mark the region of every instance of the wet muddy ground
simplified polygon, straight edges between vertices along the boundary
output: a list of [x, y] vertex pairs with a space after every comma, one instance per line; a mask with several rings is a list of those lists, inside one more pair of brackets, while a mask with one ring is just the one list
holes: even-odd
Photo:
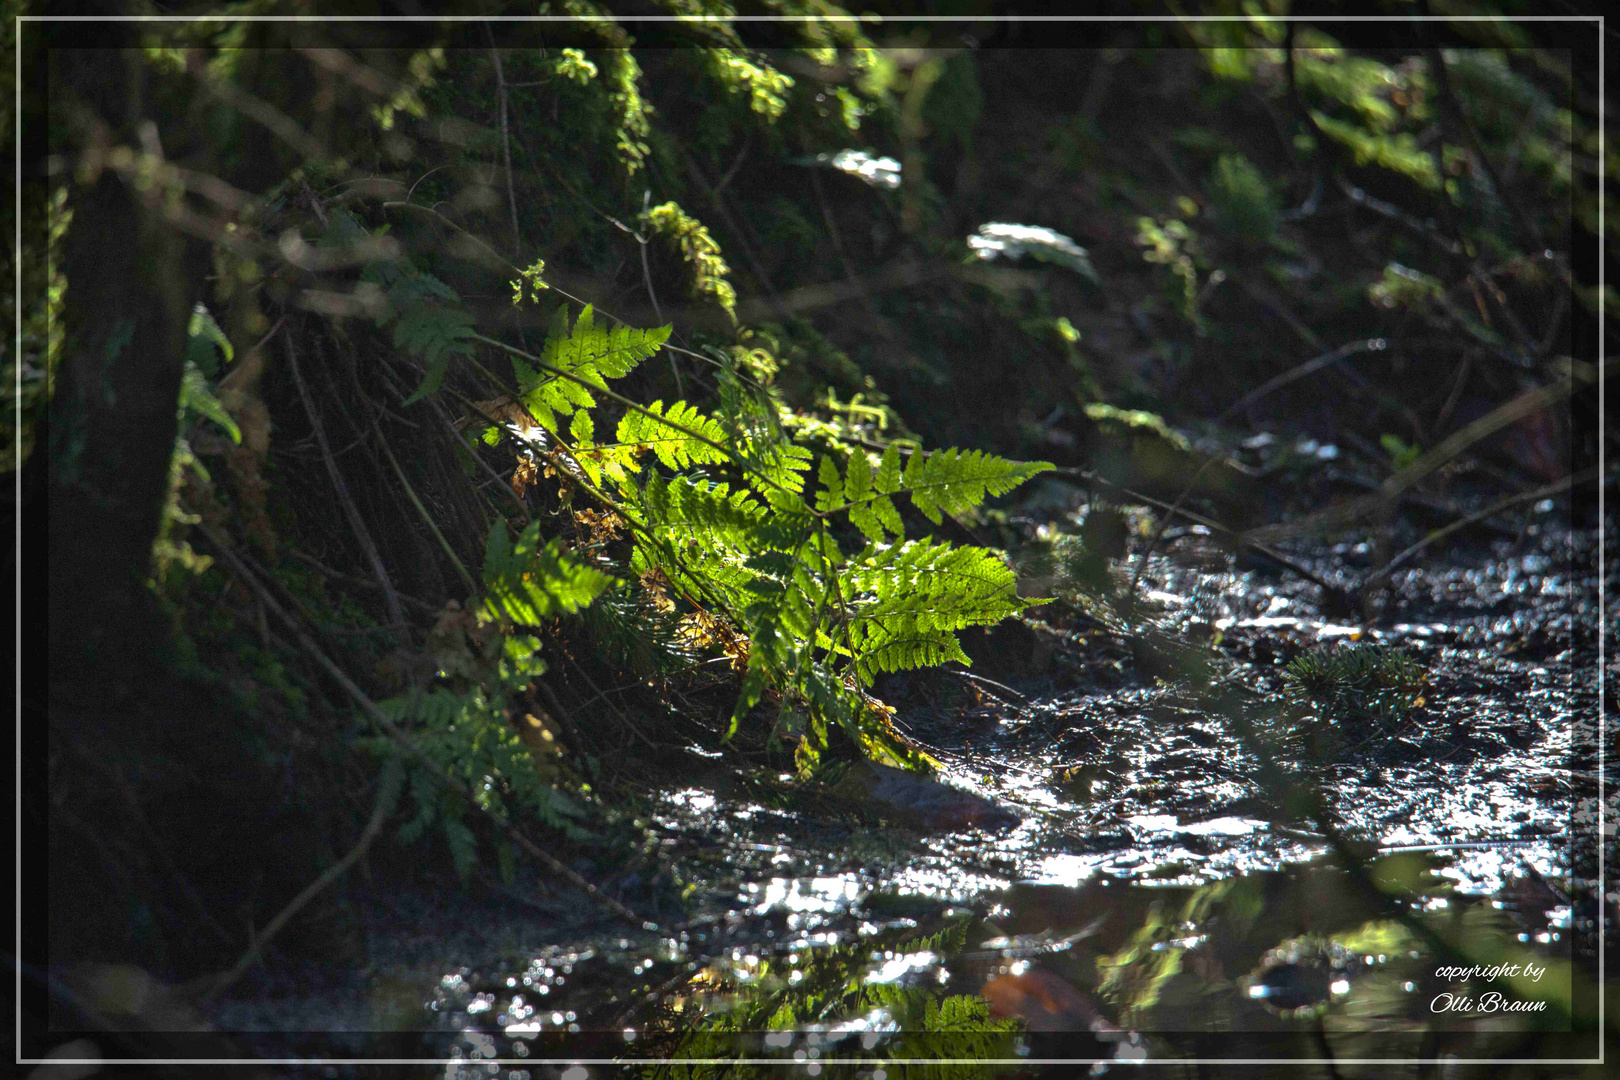
[[[1062, 1057], [1128, 1062], [1232, 1053], [1301, 1059], [1510, 1055], [1579, 1012], [1596, 926], [1597, 537], [1548, 505], [1518, 518], [1506, 535], [1473, 534], [1396, 574], [1374, 611], [1352, 612], [1282, 567], [1221, 552], [1206, 532], [1182, 529], [1143, 563], [1152, 527], [1132, 528], [1131, 553], [1099, 588], [1065, 591], [1063, 567], [1035, 585], [1063, 597], [1030, 620], [969, 641], [973, 670], [893, 676], [877, 688], [901, 727], [943, 764], [934, 783], [851, 764], [820, 784], [731, 773], [712, 748], [689, 748], [680, 786], [649, 785], [649, 858], [609, 885], [649, 921], [638, 931], [523, 869], [511, 884], [483, 878], [466, 891], [434, 881], [365, 901], [366, 957], [358, 969], [271, 973], [214, 1009], [218, 1027], [253, 1032], [261, 1052], [459, 1057], [422, 1075], [585, 1077], [609, 1071], [551, 1058], [756, 1058], [881, 1077], [883, 1062], [927, 1058], [1024, 1063]], [[1290, 691], [1286, 665], [1317, 650], [1383, 645], [1414, 661], [1422, 683], [1401, 709], [1344, 713]], [[1372, 534], [1288, 554], [1328, 580], [1353, 584], [1372, 561]], [[1084, 499], [1050, 495], [1037, 514], [1011, 519], [1035, 541], [1084, 526]], [[1503, 996], [1492, 1012], [1435, 1005], [1495, 993]], [[1323, 829], [1350, 840], [1358, 867], [1347, 872]], [[1139, 571], [1139, 605], [1121, 604], [1122, 583]], [[1319, 792], [1331, 813], [1313, 817], [1298, 792]], [[1493, 979], [1446, 970], [1496, 963]]]

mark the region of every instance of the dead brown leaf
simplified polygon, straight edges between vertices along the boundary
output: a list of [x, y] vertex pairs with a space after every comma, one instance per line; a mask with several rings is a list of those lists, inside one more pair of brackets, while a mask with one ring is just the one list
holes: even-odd
[[588, 533], [588, 543], [603, 543], [617, 539], [625, 523], [623, 519], [611, 510], [596, 511], [589, 509], [574, 510], [575, 522]]
[[749, 641], [723, 620], [702, 609], [698, 609], [682, 617], [677, 628], [677, 636], [697, 648], [717, 648], [731, 660], [733, 669], [739, 672], [747, 668], [749, 649]]
[[522, 404], [510, 396], [502, 396], [497, 398], [471, 403], [473, 408], [491, 422], [498, 425], [509, 425], [525, 430], [538, 426], [535, 420]]
[[522, 499], [528, 487], [538, 479], [539, 471], [536, 461], [532, 458], [520, 458], [510, 481], [510, 487], [515, 495]]

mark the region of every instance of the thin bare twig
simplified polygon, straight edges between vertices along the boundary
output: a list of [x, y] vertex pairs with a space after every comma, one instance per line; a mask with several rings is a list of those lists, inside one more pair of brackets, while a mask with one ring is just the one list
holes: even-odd
[[260, 595], [273, 614], [288, 626], [301, 647], [345, 692], [386, 735], [431, 772], [449, 789], [486, 817], [519, 848], [625, 920], [644, 928], [649, 925], [621, 903], [603, 893], [594, 885], [558, 859], [542, 849], [512, 822], [481, 806], [473, 792], [427, 753], [364, 693], [362, 689], [309, 638], [297, 621], [277, 603], [220, 538], [205, 524], [203, 530], [218, 553], [247, 585]]
[[321, 202], [320, 198], [314, 191], [306, 179], [302, 183], [303, 190], [307, 201], [312, 211], [323, 228], [328, 227], [328, 219]]
[[751, 145], [752, 130], [745, 135], [743, 145], [733, 162], [726, 172], [716, 184], [713, 191], [717, 194], [725, 189], [740, 169], [747, 155]]
[[1282, 302], [1280, 298], [1267, 287], [1244, 274], [1228, 273], [1230, 277], [1253, 299], [1270, 310], [1293, 330], [1295, 334], [1311, 348], [1320, 352], [1327, 351], [1325, 343], [1310, 327]]
[[[754, 252], [753, 248], [738, 222], [732, 217], [719, 190], [710, 184], [695, 160], [690, 153], [683, 150], [682, 156], [689, 173], [702, 189], [734, 236], [751, 270], [773, 306], [780, 307], [775, 288]], [[778, 314], [785, 319], [787, 315], [786, 310], [779, 310]]]
[[1426, 59], [1439, 91], [1442, 118], [1449, 112], [1461, 128], [1487, 176], [1499, 200], [1507, 209], [1522, 232], [1521, 243], [1528, 238], [1527, 250], [1538, 251], [1544, 249], [1545, 245], [1540, 231], [1533, 220], [1511, 194], [1487, 152], [1478, 132], [1463, 109], [1461, 102], [1452, 89], [1447, 62], [1441, 49], [1433, 47], [1426, 50]]
[[594, 213], [623, 232], [633, 236], [638, 235], [636, 231], [617, 218], [599, 208], [569, 182], [565, 175], [553, 164], [548, 161], [547, 167], [553, 178], [571, 195]]
[[1028, 708], [1032, 706], [1032, 702], [1028, 698], [1004, 684], [975, 673], [948, 668], [942, 668], [947, 673], [973, 682], [989, 688], [995, 696], [1010, 699], [1012, 704]]
[[1259, 400], [1278, 389], [1359, 352], [1383, 350], [1387, 345], [1386, 339], [1372, 338], [1353, 341], [1305, 362], [1273, 378], [1245, 395], [1222, 412], [1213, 422], [1217, 425], [1222, 424], [1236, 414], [1245, 410]]
[[249, 947], [231, 969], [210, 979], [207, 986], [200, 995], [200, 1000], [209, 1001], [236, 983], [262, 955], [263, 950], [297, 913], [320, 893], [341, 878], [365, 853], [379, 834], [397, 799], [398, 790], [383, 786], [378, 795], [371, 817], [357, 842], [340, 860], [329, 867], [277, 913], [263, 929], [251, 934]]
[[[877, 292], [908, 288], [944, 277], [955, 277], [969, 281], [989, 271], [981, 267], [957, 266], [944, 262], [896, 261], [852, 281], [840, 281], [811, 284], [792, 289], [769, 300], [750, 300], [739, 304], [739, 319], [746, 322], [778, 316], [797, 314], [854, 300], [865, 300]], [[1003, 275], [1025, 273], [1021, 271], [996, 271]]]
[[530, 523], [531, 517], [524, 502], [504, 479], [477, 453], [475, 448], [462, 432], [458, 429], [438, 401], [435, 395], [430, 395], [425, 399], [432, 408], [444, 426], [460, 441], [474, 461], [506, 492], [517, 508], [522, 523], [526, 526]]
[[[1332, 506], [1294, 522], [1257, 529], [1246, 535], [1247, 539], [1268, 541], [1341, 527], [1364, 519], [1391, 504], [1406, 491], [1455, 458], [1470, 446], [1506, 427], [1562, 400], [1572, 393], [1578, 375], [1573, 373], [1559, 381], [1527, 390], [1450, 436], [1411, 465], [1383, 482], [1379, 491], [1343, 504]], [[1580, 377], [1584, 382], [1599, 377], [1596, 373], [1582, 372]], [[1606, 374], [1615, 361], [1611, 360], [1603, 364], [1602, 373]]]
[[[374, 581], [355, 577], [336, 570], [328, 566], [304, 552], [296, 549], [289, 549], [291, 556], [307, 564], [324, 576], [336, 581], [369, 590], [379, 590], [380, 586]], [[436, 615], [440, 610], [427, 602], [411, 595], [401, 593], [400, 598], [406, 604], [428, 615]]]
[[444, 169], [450, 168], [450, 165], [442, 165], [429, 170], [417, 179], [410, 187], [407, 192], [405, 200], [408, 204], [416, 188], [424, 180], [429, 176]]
[[1230, 538], [1240, 547], [1250, 549], [1275, 562], [1304, 579], [1335, 595], [1342, 596], [1343, 590], [1311, 570], [1245, 533], [1215, 520], [1114, 483], [1090, 471], [1077, 468], [1058, 468], [1051, 471], [1053, 476], [1076, 479], [1087, 485], [1100, 485], [1131, 499], [1205, 526]]
[[[648, 244], [648, 237], [640, 231], [632, 234], [637, 242], [645, 287], [652, 305], [656, 322], [662, 324], [664, 320], [653, 283], [647, 250]], [[675, 382], [678, 397], [684, 398], [685, 394], [682, 378], [679, 371], [674, 352], [669, 352], [669, 363]], [[649, 211], [651, 191], [649, 187], [644, 192], [642, 215], [644, 220]]]
[[[656, 749], [656, 744], [630, 719], [628, 715], [603, 692], [572, 656], [564, 654], [568, 663], [580, 676], [595, 695], [590, 701], [600, 700], [619, 717], [622, 723], [647, 745]], [[545, 687], [549, 694], [551, 688]], [[554, 697], [552, 703], [557, 704]]]
[[1343, 177], [1335, 175], [1335, 179], [1342, 192], [1354, 202], [1363, 207], [1399, 223], [1450, 256], [1459, 258], [1463, 253], [1462, 245], [1448, 238], [1434, 225], [1421, 221], [1392, 204], [1374, 197], [1364, 190], [1352, 184]]
[[[812, 190], [817, 201], [835, 251], [844, 269], [849, 282], [859, 288], [859, 277], [848, 257], [818, 174], [818, 170], [809, 170]], [[860, 294], [860, 298], [865, 306], [875, 311], [875, 306], [863, 289]]]
[[521, 258], [521, 242], [513, 176], [509, 127], [508, 89], [499, 50], [496, 46], [488, 22], [485, 29], [490, 38], [492, 60], [497, 79], [500, 121], [502, 136], [504, 162], [513, 236], [513, 258]]
[[299, 369], [291, 332], [283, 337], [290, 366], [302, 403], [311, 423], [323, 456], [327, 471], [357, 539], [371, 564], [382, 591], [391, 622], [402, 629], [406, 624], [403, 609], [368, 529], [350, 495], [332, 454], [324, 429], [308, 389]]
[[[638, 244], [645, 285], [653, 308], [656, 321], [660, 323], [664, 322], [660, 307], [652, 281], [647, 250], [647, 242], [644, 236], [637, 233], [636, 237]], [[680, 377], [678, 371], [674, 373], [679, 388]], [[671, 364], [674, 371], [674, 364], [673, 353], [671, 353]]]
[[1597, 477], [1598, 469], [1594, 466], [1577, 473], [1569, 475], [1553, 483], [1511, 496], [1430, 533], [1395, 556], [1382, 568], [1367, 578], [1368, 585], [1386, 580], [1403, 564], [1425, 548], [1446, 538], [1455, 532], [1493, 516], [1518, 504], [1549, 498], [1575, 486], [1589, 482]]
[[[550, 165], [550, 172], [563, 188], [594, 213], [634, 239], [638, 245], [644, 283], [657, 323], [663, 323], [664, 319], [653, 283], [647, 250], [648, 238], [645, 233], [632, 229], [617, 218], [601, 210], [575, 188], [555, 166]], [[684, 398], [684, 387], [673, 353], [684, 350], [668, 347], [671, 353], [670, 364], [675, 381], [678, 395]], [[644, 193], [643, 212], [645, 216], [650, 200], [650, 188]], [[602, 313], [608, 317], [623, 323], [606, 312]]]
[[1461, 397], [1472, 369], [1472, 351], [1465, 351], [1462, 358], [1447, 397], [1431, 428], [1433, 432], [1443, 431]]
[[[1375, 338], [1355, 341], [1318, 356], [1268, 381], [1238, 400], [1221, 413], [1214, 421], [1217, 426], [1277, 389], [1358, 352], [1379, 350], [1385, 347], [1384, 339]], [[1156, 551], [1172, 518], [1195, 489], [1199, 480], [1217, 459], [1209, 454], [1194, 472], [1167, 513], [1160, 522], [1132, 578], [1130, 591], [1134, 594], [1146, 569], [1149, 557]]]
[[469, 598], [477, 594], [478, 590], [477, 584], [436, 523], [410, 484], [391, 449], [374, 420], [373, 431], [397, 477], [411, 502], [454, 566], [467, 589]]
[[[510, 273], [515, 276], [521, 274], [522, 270], [500, 255], [486, 242], [433, 208], [402, 201], [392, 201], [382, 203], [384, 209], [403, 209], [430, 216], [470, 240], [486, 255], [485, 264]], [[666, 342], [663, 348], [714, 367], [723, 366], [712, 357]], [[563, 298], [583, 306], [589, 302], [548, 281], [546, 286]], [[631, 325], [625, 320], [596, 304], [591, 304], [596, 313], [620, 325]], [[880, 280], [873, 287], [890, 287], [911, 282]], [[739, 373], [738, 377], [757, 386], [757, 382]], [[628, 227], [616, 222], [629, 233]], [[210, 233], [207, 238], [219, 239]]]

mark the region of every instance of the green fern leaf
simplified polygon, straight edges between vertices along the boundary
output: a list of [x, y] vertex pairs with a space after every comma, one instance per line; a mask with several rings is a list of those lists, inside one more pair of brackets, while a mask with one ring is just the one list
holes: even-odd
[[976, 547], [954, 548], [947, 544], [915, 541], [868, 553], [854, 562], [846, 575], [857, 595], [847, 616], [849, 641], [854, 645], [857, 675], [864, 683], [877, 672], [936, 665], [951, 660], [968, 663], [952, 632], [969, 626], [992, 624], [1022, 611], [1029, 604], [1016, 593], [1016, 575], [995, 553]]
[[821, 487], [817, 493], [815, 505], [818, 512], [824, 512], [834, 510], [844, 505], [846, 501], [843, 478], [832, 458], [826, 454], [822, 456], [818, 471], [818, 477]]
[[460, 299], [453, 289], [435, 277], [419, 270], [407, 260], [397, 259], [371, 262], [362, 273], [362, 280], [384, 288], [384, 303], [376, 316], [380, 327], [393, 326], [393, 344], [425, 365], [424, 381], [405, 403], [412, 404], [441, 387], [452, 358], [471, 355], [470, 340], [475, 333], [473, 316], [460, 307]]
[[942, 522], [944, 513], [958, 514], [976, 507], [987, 498], [1006, 493], [1029, 478], [1054, 467], [1044, 462], [1017, 462], [976, 451], [945, 450], [926, 455], [915, 452], [902, 471], [899, 450], [891, 445], [885, 452], [875, 473], [865, 452], [852, 452], [843, 479], [839, 478], [836, 467], [825, 459], [818, 475], [822, 486], [815, 500], [819, 512], [845, 511], [852, 523], [875, 544], [904, 536], [903, 525], [891, 496], [902, 492], [910, 495], [914, 506], [936, 525]]
[[199, 302], [195, 307], [188, 326], [187, 360], [198, 367], [208, 377], [217, 377], [219, 372], [219, 357], [222, 353], [226, 364], [234, 359], [233, 347], [207, 308]]
[[848, 503], [848, 517], [873, 543], [881, 543], [884, 539], [884, 532], [870, 505], [873, 494], [873, 472], [865, 452], [858, 450], [851, 454], [846, 470], [845, 493]]
[[640, 501], [646, 525], [678, 534], [683, 533], [701, 538], [711, 546], [727, 546], [744, 551], [764, 535], [762, 531], [769, 521], [768, 511], [747, 488], [732, 491], [729, 485], [682, 475], [667, 481], [654, 474], [642, 491]]
[[857, 661], [857, 673], [864, 683], [870, 683], [878, 672], [889, 673], [939, 665], [953, 661], [967, 665], [971, 663], [953, 634], [941, 631], [932, 633], [918, 633], [908, 637], [886, 637], [883, 644], [863, 651]]
[[[627, 412], [618, 427], [617, 438], [620, 443], [649, 448], [665, 466], [671, 469], [681, 469], [696, 464], [719, 464], [731, 460], [728, 454], [686, 432], [695, 432], [714, 443], [723, 444], [727, 436], [721, 425], [683, 401], [673, 402], [666, 412], [661, 401], [656, 401], [646, 408], [651, 416], [635, 411]], [[678, 424], [686, 431], [679, 430], [669, 424]], [[660, 418], [668, 419], [669, 423], [661, 423]]]
[[195, 364], [188, 360], [184, 368], [179, 396], [179, 404], [182, 412], [190, 411], [202, 416], [220, 426], [236, 444], [241, 444], [241, 432], [234, 419], [212, 392], [203, 373]]
[[610, 329], [598, 328], [595, 324], [593, 307], [586, 304], [571, 330], [567, 324], [566, 309], [559, 311], [540, 357], [549, 365], [603, 389], [607, 378], [623, 378], [643, 361], [655, 355], [668, 339], [673, 327], [641, 329], [621, 325]]
[[943, 513], [957, 514], [973, 509], [987, 498], [1004, 494], [1035, 475], [1053, 468], [1049, 462], [1016, 462], [975, 450], [966, 452], [954, 448], [927, 454], [913, 453], [903, 474], [903, 488], [910, 494], [914, 506], [935, 524], [941, 523]]
[[569, 416], [579, 409], [593, 409], [597, 403], [587, 386], [606, 389], [606, 378], [621, 378], [663, 346], [672, 328], [644, 330], [621, 326], [609, 330], [595, 327], [593, 307], [586, 305], [573, 327], [569, 327], [566, 308], [559, 308], [541, 355], [547, 370], [538, 371], [514, 357], [513, 367], [522, 400], [542, 426], [555, 435], [558, 431], [557, 416]]
[[587, 447], [592, 443], [594, 436], [594, 423], [589, 413], [585, 411], [577, 411], [570, 421], [570, 436], [577, 448], [583, 446]]
[[898, 447], [891, 444], [884, 451], [875, 481], [876, 491], [885, 494], [891, 494], [900, 490], [902, 479], [901, 455]]
[[742, 381], [738, 376], [732, 360], [727, 357], [719, 375], [720, 397], [719, 419], [726, 433], [725, 443], [743, 469], [746, 482], [762, 494], [772, 491], [800, 494], [803, 490], [803, 478], [800, 474], [808, 470], [813, 461], [812, 451], [791, 442], [781, 424], [776, 400], [766, 390]]
[[505, 521], [498, 520], [492, 528], [485, 547], [484, 580], [486, 590], [485, 611], [494, 618], [504, 618], [520, 625], [537, 625], [558, 613], [572, 613], [589, 605], [614, 579], [579, 562], [563, 552], [556, 538], [537, 548], [539, 521], [530, 523], [514, 545], [507, 539]]

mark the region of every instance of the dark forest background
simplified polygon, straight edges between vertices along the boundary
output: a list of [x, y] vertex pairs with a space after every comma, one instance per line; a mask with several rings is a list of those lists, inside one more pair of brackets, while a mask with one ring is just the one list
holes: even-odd
[[[134, 960], [178, 982], [229, 971], [255, 933], [321, 880], [275, 940], [292, 953], [344, 948], [343, 873], [363, 856], [368, 875], [536, 862], [575, 881], [579, 856], [639, 843], [618, 793], [661, 782], [668, 746], [691, 739], [734, 756], [739, 768], [817, 774], [859, 757], [926, 772], [929, 760], [888, 722], [881, 675], [958, 659], [1005, 616], [1036, 612], [1008, 562], [1024, 539], [998, 500], [1045, 464], [1115, 499], [1196, 513], [1236, 547], [1277, 553], [1412, 512], [1435, 530], [1499, 503], [1567, 496], [1586, 522], [1597, 476], [1597, 87], [1594, 25], [1523, 21], [1338, 23], [1339, 5], [1209, 4], [1226, 22], [1033, 24], [991, 5], [934, 6], [967, 22], [910, 22], [886, 5], [569, 2], [534, 7], [563, 23], [35, 23], [6, 25], [22, 56], [22, 222], [17, 352], [7, 339], [5, 468], [21, 475], [24, 836], [46, 842], [50, 960]], [[1376, 479], [1349, 491], [1252, 467], [1266, 437], [1335, 445]], [[1120, 517], [1082, 537], [1098, 580], [1119, 592]], [[306, 4], [152, 5], [152, 14], [321, 14]], [[933, 544], [903, 581], [880, 553], [903, 536]], [[912, 459], [939, 467], [937, 504], [913, 495]], [[888, 638], [852, 629], [861, 602], [900, 624]], [[1345, 614], [1377, 617], [1377, 590], [1342, 589]], [[648, 15], [803, 15], [803, 19], [654, 22]], [[924, 609], [895, 598], [957, 572]], [[1452, 6], [1388, 3], [1381, 14], [1455, 14]], [[1500, 2], [1504, 16], [1564, 11]]]

